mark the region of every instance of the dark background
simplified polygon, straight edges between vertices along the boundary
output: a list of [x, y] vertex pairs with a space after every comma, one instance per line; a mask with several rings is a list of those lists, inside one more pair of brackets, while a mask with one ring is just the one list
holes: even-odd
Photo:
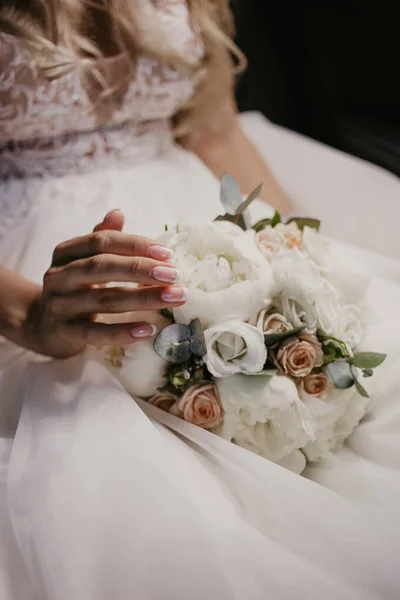
[[240, 110], [258, 110], [274, 122], [380, 165], [400, 176], [400, 0], [232, 0], [231, 4], [236, 20], [237, 42], [249, 59], [249, 68], [239, 81], [237, 97]]

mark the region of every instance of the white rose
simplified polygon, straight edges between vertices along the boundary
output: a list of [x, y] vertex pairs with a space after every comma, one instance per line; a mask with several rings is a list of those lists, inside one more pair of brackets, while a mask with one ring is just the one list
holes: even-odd
[[263, 230], [257, 233], [256, 238], [256, 242], [259, 249], [265, 257], [269, 260], [276, 254], [288, 250], [295, 248], [301, 249], [302, 245], [302, 233], [295, 222], [288, 224], [280, 223], [274, 227], [268, 226]]
[[284, 333], [293, 329], [293, 325], [282, 315], [278, 313], [272, 313], [267, 309], [263, 309], [259, 314], [257, 319], [256, 326], [261, 332], [265, 334], [269, 334]]
[[292, 250], [274, 256], [271, 263], [275, 279], [277, 296], [274, 300], [283, 315], [296, 328], [305, 325], [308, 333], [315, 333], [317, 326], [317, 314], [315, 308], [315, 299], [324, 283], [317, 267], [313, 264], [297, 249]]
[[262, 371], [267, 358], [267, 350], [264, 343], [264, 337], [261, 331], [253, 326], [243, 322], [235, 318], [228, 318], [205, 330], [204, 334], [207, 348], [207, 353], [204, 360], [210, 372], [216, 377], [228, 377], [237, 373], [257, 373]]
[[181, 282], [188, 287], [188, 299], [184, 306], [174, 310], [175, 320], [186, 324], [195, 318], [200, 318], [203, 328], [230, 316], [235, 317], [242, 321], [248, 321], [266, 305], [273, 289], [273, 276], [271, 268], [256, 247], [253, 235], [249, 235], [233, 224], [221, 222], [210, 223], [199, 221], [191, 221], [178, 224], [177, 231], [167, 232], [160, 240], [174, 251], [174, 263], [181, 274]]
[[218, 379], [216, 383], [225, 414], [224, 422], [218, 432], [220, 436], [276, 462], [291, 454], [295, 450], [300, 448], [315, 438], [315, 425], [314, 420], [310, 412], [300, 400], [296, 387], [292, 380], [284, 376], [265, 377], [261, 375], [252, 377], [240, 375], [236, 375], [225, 379]]
[[362, 329], [360, 321], [360, 309], [353, 305], [347, 303], [340, 288], [329, 281], [326, 277], [322, 276], [317, 265], [298, 250], [294, 249], [285, 253], [275, 256], [271, 262], [275, 277], [277, 297], [273, 299], [278, 309], [294, 327], [306, 326], [307, 333], [315, 333], [317, 328], [327, 335], [336, 337], [348, 343], [353, 347], [359, 344], [362, 334]]

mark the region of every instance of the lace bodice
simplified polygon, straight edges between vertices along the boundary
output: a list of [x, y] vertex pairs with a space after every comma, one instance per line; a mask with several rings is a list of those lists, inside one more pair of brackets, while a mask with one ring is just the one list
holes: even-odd
[[[0, 33], [0, 177], [17, 177], [55, 175], [85, 171], [94, 165], [101, 166], [124, 160], [132, 163], [150, 159], [160, 154], [171, 141], [170, 119], [192, 95], [197, 81], [159, 61], [143, 56], [138, 59], [134, 80], [126, 82], [121, 93], [95, 103], [89, 88], [83, 84], [80, 74], [75, 71], [50, 82], [41, 75], [30, 51], [10, 36]], [[201, 57], [202, 47], [190, 26], [187, 4], [184, 0], [152, 0], [165, 28], [167, 36], [176, 49], [195, 61]], [[102, 60], [101, 68], [117, 82], [126, 72], [125, 58], [121, 56]]]

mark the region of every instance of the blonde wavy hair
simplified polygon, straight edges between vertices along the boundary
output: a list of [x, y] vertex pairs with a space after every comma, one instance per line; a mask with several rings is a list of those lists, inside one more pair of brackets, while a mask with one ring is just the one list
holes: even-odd
[[34, 49], [40, 69], [46, 78], [50, 80], [61, 77], [74, 69], [81, 68], [86, 73], [90, 73], [102, 88], [102, 95], [113, 94], [116, 90], [110, 87], [97, 67], [100, 59], [124, 54], [128, 59], [127, 76], [134, 76], [135, 64], [138, 56], [143, 54], [165, 62], [193, 76], [198, 72], [204, 73], [196, 94], [187, 106], [183, 107], [177, 120], [177, 135], [184, 135], [198, 122], [212, 123], [212, 117], [219, 105], [231, 91], [235, 74], [245, 68], [245, 58], [233, 42], [234, 24], [227, 0], [187, 0], [192, 26], [204, 45], [204, 53], [201, 59], [195, 63], [175, 50], [166, 36], [154, 2], [150, 0], [22, 0], [6, 0], [0, 9], [0, 30], [19, 38]]

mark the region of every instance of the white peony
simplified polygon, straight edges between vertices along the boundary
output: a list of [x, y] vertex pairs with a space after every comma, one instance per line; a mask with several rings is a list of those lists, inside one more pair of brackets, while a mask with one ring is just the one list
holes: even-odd
[[254, 237], [245, 233], [238, 227], [230, 223], [222, 222], [211, 223], [194, 220], [180, 223], [176, 229], [163, 235], [161, 241], [174, 251], [174, 263], [181, 274], [181, 281], [188, 289], [188, 299], [185, 305], [174, 310], [175, 320], [186, 324], [195, 318], [199, 318], [204, 328], [229, 316], [235, 317], [242, 321], [247, 321], [267, 305], [273, 289], [273, 276], [271, 268], [256, 247]]
[[220, 436], [276, 462], [280, 461], [315, 438], [315, 424], [312, 415], [305, 405], [300, 401], [296, 387], [292, 380], [284, 376], [265, 377], [261, 375], [252, 377], [240, 375], [236, 375], [226, 379], [219, 379], [216, 383], [225, 414], [223, 424], [218, 432]]
[[342, 295], [346, 302], [353, 304], [357, 304], [362, 300], [366, 293], [369, 285], [369, 279], [364, 265], [361, 261], [357, 261], [353, 254], [350, 262], [345, 253], [336, 242], [331, 242], [330, 240], [313, 229], [305, 227], [303, 233], [303, 253], [318, 266], [323, 276], [334, 286], [341, 290]]
[[264, 336], [260, 330], [235, 318], [228, 318], [205, 330], [204, 335], [207, 348], [207, 353], [204, 359], [209, 371], [217, 378], [228, 377], [237, 373], [257, 373], [262, 371], [267, 358], [267, 350], [264, 343]]
[[314, 440], [309, 441], [304, 447], [304, 451], [309, 461], [313, 462], [328, 457], [333, 450], [343, 444], [356, 427], [367, 412], [370, 406], [371, 400], [360, 395], [354, 386], [345, 390], [332, 390], [325, 401], [318, 400], [310, 396], [304, 398], [304, 402], [314, 419], [317, 425], [317, 434]]
[[[134, 396], [138, 396], [144, 398], [148, 398], [155, 395], [162, 386], [166, 385], [166, 372], [168, 364], [155, 353], [153, 346], [154, 342], [154, 338], [150, 338], [125, 347], [124, 352], [125, 357], [121, 360], [121, 366], [118, 370], [118, 375], [123, 386]], [[155, 311], [150, 313], [142, 312], [136, 313], [135, 318], [138, 321], [148, 322], [154, 324], [159, 331], [171, 323], [170, 321]]]

